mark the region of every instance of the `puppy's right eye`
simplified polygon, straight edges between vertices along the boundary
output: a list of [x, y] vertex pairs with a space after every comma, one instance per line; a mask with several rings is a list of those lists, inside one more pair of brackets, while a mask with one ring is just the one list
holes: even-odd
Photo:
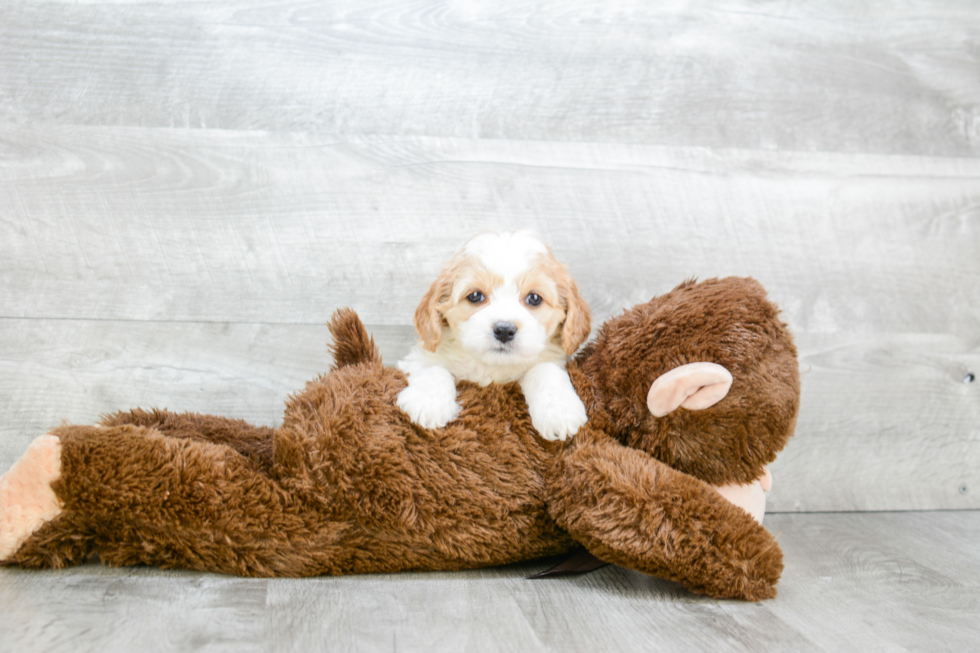
[[482, 292], [479, 291], [475, 291], [468, 295], [466, 299], [473, 304], [477, 304], [483, 302], [485, 298]]

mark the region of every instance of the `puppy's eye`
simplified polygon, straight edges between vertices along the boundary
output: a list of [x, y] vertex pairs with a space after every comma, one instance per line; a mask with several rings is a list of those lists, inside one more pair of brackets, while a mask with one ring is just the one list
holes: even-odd
[[532, 307], [540, 305], [543, 301], [541, 296], [535, 293], [529, 293], [525, 299], [525, 302]]
[[470, 302], [476, 304], [483, 302], [485, 298], [482, 292], [478, 291], [474, 291], [465, 298]]

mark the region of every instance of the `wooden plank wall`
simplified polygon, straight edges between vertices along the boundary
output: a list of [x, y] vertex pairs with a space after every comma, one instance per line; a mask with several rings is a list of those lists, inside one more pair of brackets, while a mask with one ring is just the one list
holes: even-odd
[[185, 4], [21, 2], [0, 9], [0, 472], [10, 466], [31, 439], [62, 419], [88, 423], [103, 412], [140, 405], [207, 411], [276, 425], [285, 396], [328, 366], [324, 321], [337, 306], [356, 307], [392, 363], [412, 344], [411, 312], [440, 266], [466, 238], [481, 230], [529, 227], [539, 231], [576, 276], [598, 322], [691, 276], [751, 275], [764, 282], [797, 336], [803, 374], [803, 404], [797, 434], [773, 468], [772, 512], [980, 508], [980, 6], [973, 0], [894, 3], [670, 2], [438, 2], [434, 0], [253, 3], [204, 0]]

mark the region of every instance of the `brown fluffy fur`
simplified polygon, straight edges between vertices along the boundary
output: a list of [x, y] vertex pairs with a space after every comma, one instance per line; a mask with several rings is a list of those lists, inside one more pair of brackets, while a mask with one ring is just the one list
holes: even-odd
[[[274, 430], [212, 416], [137, 410], [105, 417], [99, 427], [67, 426], [53, 431], [62, 440], [62, 475], [53, 488], [64, 505], [63, 513], [37, 530], [7, 562], [29, 567], [64, 567], [96, 553], [109, 565], [141, 563], [254, 576], [299, 576], [436, 569], [451, 570], [501, 564], [564, 552], [579, 543], [604, 560], [676, 581], [694, 591], [716, 597], [755, 600], [774, 596], [783, 556], [774, 538], [743, 511], [724, 500], [706, 483], [747, 482], [757, 477], [792, 435], [800, 396], [796, 358], [791, 338], [759, 283], [745, 278], [686, 283], [605, 323], [597, 337], [567, 368], [587, 408], [590, 420], [569, 443], [548, 443], [535, 435], [518, 385], [460, 385], [461, 416], [441, 430], [416, 427], [394, 404], [406, 381], [401, 371], [383, 366], [376, 347], [353, 312], [338, 312], [332, 321], [336, 370], [313, 381], [288, 400], [282, 426]], [[658, 420], [646, 408], [646, 394], [654, 378], [674, 367], [693, 361], [717, 362], [730, 369], [735, 379], [728, 397], [702, 412], [679, 409]]]

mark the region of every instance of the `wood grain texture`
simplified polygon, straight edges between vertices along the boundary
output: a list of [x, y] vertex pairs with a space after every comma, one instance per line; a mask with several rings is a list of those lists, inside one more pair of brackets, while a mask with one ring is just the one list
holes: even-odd
[[887, 333], [861, 336], [809, 335], [800, 338], [802, 400], [796, 435], [772, 466], [775, 483], [768, 499], [769, 511], [883, 510], [980, 508], [980, 385], [973, 370], [980, 369], [980, 347], [976, 341], [968, 342], [952, 336]]
[[0, 648], [25, 653], [71, 651], [303, 651], [326, 648], [339, 651], [559, 651], [636, 650], [813, 651], [870, 650], [971, 651], [980, 637], [980, 566], [974, 544], [980, 537], [980, 511], [949, 512], [768, 515], [765, 523], [778, 537], [787, 557], [777, 599], [758, 604], [718, 601], [690, 595], [676, 585], [611, 566], [586, 576], [532, 581], [522, 577], [546, 566], [541, 562], [468, 572], [360, 576], [336, 578], [256, 580], [140, 568], [108, 569], [93, 564], [58, 572], [28, 572], [0, 568]]
[[[392, 363], [412, 344], [411, 312], [443, 261], [468, 237], [484, 229], [535, 227], [570, 267], [599, 321], [693, 276], [753, 275], [768, 288], [798, 338], [804, 394], [797, 434], [777, 461], [766, 523], [785, 548], [786, 568], [776, 601], [750, 605], [693, 598], [674, 585], [615, 568], [561, 581], [523, 581], [536, 564], [464, 573], [257, 581], [208, 575], [92, 566], [42, 573], [0, 569], [0, 651], [616, 650], [961, 651], [976, 649], [980, 632], [980, 281], [980, 5], [973, 0], [923, 0], [883, 3], [716, 0], [704, 2], [504, 0], [493, 4], [434, 0], [87, 2], [25, 0], [0, 6], [0, 473], [9, 467], [34, 437], [63, 420], [90, 422], [103, 412], [140, 405], [206, 411], [276, 425], [286, 395], [329, 366], [324, 321], [340, 305], [358, 309]], [[817, 512], [940, 508], [967, 508], [956, 512]]]
[[508, 1], [490, 8], [439, 2], [248, 3], [218, 0], [162, 4], [138, 1], [122, 3], [21, 2], [0, 8], [0, 399], [0, 468], [9, 467], [33, 436], [64, 418], [87, 423], [103, 412], [142, 404], [214, 412], [274, 425], [286, 394], [325, 368], [323, 322], [337, 306], [353, 306], [389, 347], [391, 363], [410, 346], [413, 308], [441, 265], [466, 238], [486, 228], [535, 227], [576, 276], [598, 322], [691, 276], [752, 275], [768, 288], [800, 342], [804, 397], [798, 433], [776, 465], [772, 510], [980, 508], [979, 381], [980, 323], [980, 78], [976, 77], [980, 24], [976, 2], [938, 0], [885, 8], [829, 0], [801, 7], [727, 0], [700, 5], [622, 1], [601, 4]]
[[[980, 565], [976, 547], [979, 512], [865, 513], [810, 515], [780, 515], [765, 519], [767, 527], [776, 533], [786, 554], [786, 567], [777, 600], [764, 606], [770, 609], [775, 620], [798, 633], [801, 640], [821, 650], [885, 650], [944, 651], [971, 650], [980, 639], [980, 625], [974, 617], [980, 610], [980, 583], [973, 575]], [[792, 608], [801, 599], [808, 609], [797, 611]]]
[[6, 155], [0, 175], [0, 225], [8, 236], [0, 246], [0, 300], [4, 316], [317, 323], [338, 305], [354, 305], [369, 324], [409, 325], [416, 303], [447, 258], [470, 236], [488, 228], [536, 227], [577, 277], [598, 320], [669, 289], [688, 276], [752, 275], [764, 282], [797, 332], [951, 333], [970, 338], [980, 331], [980, 159], [732, 151], [623, 145], [429, 139], [324, 139], [315, 136], [108, 128], [11, 127], [4, 130]]
[[0, 119], [11, 122], [362, 134], [422, 135], [466, 138], [653, 143], [667, 145], [963, 156], [980, 154], [980, 56], [975, 46], [980, 33], [980, 10], [972, 0], [916, 1], [893, 6], [832, 0], [806, 4], [720, 0], [697, 4], [627, 0], [607, 3], [503, 1], [489, 5], [431, 0], [404, 2], [347, 0], [327, 3], [281, 2], [98, 3], [26, 2], [6, 6], [0, 15], [0, 57], [4, 62], [4, 95]]

